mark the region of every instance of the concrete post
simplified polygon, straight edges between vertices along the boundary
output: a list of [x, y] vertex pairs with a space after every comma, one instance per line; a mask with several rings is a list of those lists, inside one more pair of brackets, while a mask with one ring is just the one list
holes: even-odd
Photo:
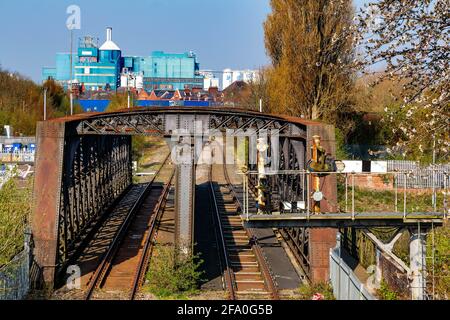
[[412, 300], [425, 300], [426, 279], [425, 275], [426, 271], [426, 230], [419, 228], [410, 229], [411, 236], [410, 241], [410, 257], [411, 279], [411, 292]]

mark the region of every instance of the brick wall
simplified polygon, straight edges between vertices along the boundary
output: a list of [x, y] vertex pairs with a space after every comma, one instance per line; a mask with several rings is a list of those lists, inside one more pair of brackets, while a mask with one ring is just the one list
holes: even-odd
[[[321, 229], [310, 229], [309, 238], [309, 255], [311, 270], [311, 281], [316, 283], [329, 281], [329, 255], [330, 249], [336, 247], [336, 241], [337, 229], [327, 228]], [[312, 144], [312, 138], [315, 134], [321, 136], [321, 143], [325, 150], [333, 156], [335, 156], [336, 147], [334, 126], [322, 124], [308, 127], [307, 158], [310, 159], [311, 153], [310, 148]], [[322, 191], [327, 199], [320, 202], [321, 212], [336, 212], [337, 195], [336, 178], [335, 174], [321, 178]]]
[[[363, 188], [366, 188], [378, 190], [392, 190], [394, 189], [393, 178], [394, 177], [390, 177], [378, 175], [363, 175], [359, 176], [357, 175], [354, 177], [355, 181], [355, 186]], [[351, 184], [351, 176], [349, 176], [349, 187]]]

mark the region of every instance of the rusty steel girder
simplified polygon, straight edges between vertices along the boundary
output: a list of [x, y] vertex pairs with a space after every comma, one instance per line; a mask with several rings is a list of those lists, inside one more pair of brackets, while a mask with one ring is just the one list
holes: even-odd
[[[329, 270], [329, 249], [336, 246], [336, 229], [283, 228], [280, 232], [301, 266], [308, 279], [312, 282], [324, 282], [328, 280]], [[333, 126], [318, 124], [307, 124], [307, 138], [303, 139], [292, 137], [280, 138], [280, 157], [279, 170], [306, 170], [306, 163], [311, 159], [310, 146], [313, 136], [317, 135], [321, 136], [323, 146], [331, 155], [335, 157], [335, 135]], [[270, 191], [270, 206], [274, 211], [283, 212], [282, 202], [287, 202], [293, 205], [300, 202], [306, 203], [311, 200], [311, 196], [314, 190], [311, 182], [308, 190], [307, 179], [306, 175], [273, 175], [267, 177]], [[337, 212], [337, 184], [335, 176], [326, 176], [320, 178], [323, 193], [328, 195], [320, 203], [322, 212]], [[257, 176], [252, 174], [250, 178], [253, 185], [257, 185]], [[257, 170], [256, 166], [250, 166], [250, 170]], [[292, 208], [294, 212], [300, 208]]]
[[50, 121], [38, 123], [37, 136], [38, 149], [36, 163], [34, 190], [34, 212], [32, 218], [33, 237], [35, 244], [35, 260], [42, 271], [42, 281], [49, 284], [53, 283], [56, 274], [64, 268], [94, 223], [132, 182], [131, 155], [131, 136], [79, 136], [76, 132], [74, 124], [69, 122], [54, 122]]
[[[321, 135], [324, 147], [334, 154], [334, 132], [332, 127], [296, 118], [235, 109], [211, 108], [137, 108], [111, 113], [97, 113], [83, 114], [68, 118], [38, 123], [37, 136], [38, 151], [36, 161], [34, 197], [34, 211], [32, 219], [32, 227], [35, 245], [35, 260], [42, 270], [44, 283], [53, 284], [57, 272], [64, 272], [65, 268], [96, 224], [132, 182], [131, 157], [131, 135], [172, 136], [178, 129], [183, 129], [190, 135], [204, 134], [208, 130], [217, 130], [223, 133], [228, 129], [233, 129], [235, 134], [250, 131], [258, 133], [265, 130], [278, 132], [281, 144], [279, 149], [269, 150], [281, 154], [280, 163], [276, 164], [280, 169], [304, 169], [309, 156], [307, 151], [310, 139], [315, 133]], [[270, 177], [269, 184], [273, 194], [273, 206], [280, 205], [281, 200], [304, 201], [309, 197], [304, 178], [297, 176], [277, 177]], [[311, 268], [318, 267], [323, 278], [324, 258], [316, 259], [318, 242], [322, 253], [335, 244], [330, 241], [320, 239], [333, 239], [331, 231], [322, 231], [319, 238], [312, 235], [313, 230], [302, 230], [303, 237], [294, 236], [302, 251]], [[336, 190], [336, 182], [333, 177], [326, 177], [329, 190]], [[322, 207], [326, 210], [328, 204], [323, 203]], [[179, 223], [178, 230], [185, 224]]]
[[257, 132], [261, 130], [279, 130], [281, 136], [297, 137], [306, 139], [306, 125], [299, 120], [296, 122], [291, 118], [285, 118], [278, 116], [263, 114], [255, 112], [229, 109], [205, 108], [156, 108], [149, 108], [132, 110], [126, 113], [122, 112], [114, 113], [99, 114], [81, 120], [77, 127], [78, 134], [82, 135], [86, 134], [93, 135], [137, 135], [160, 136], [171, 136], [176, 129], [184, 129], [189, 133], [193, 135], [204, 130], [218, 130], [223, 131], [227, 129], [233, 129], [238, 132], [242, 132], [250, 130]]
[[59, 217], [57, 266], [63, 266], [70, 259], [77, 246], [83, 239], [94, 222], [104, 213], [132, 182], [131, 161], [131, 136], [73, 136], [66, 139], [67, 151], [64, 155], [63, 175], [61, 189], [62, 190]]

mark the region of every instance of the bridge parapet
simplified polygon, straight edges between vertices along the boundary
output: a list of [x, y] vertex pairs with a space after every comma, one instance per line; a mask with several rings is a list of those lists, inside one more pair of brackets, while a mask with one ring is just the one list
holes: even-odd
[[34, 213], [32, 219], [33, 238], [35, 243], [35, 257], [36, 261], [43, 271], [44, 282], [53, 283], [56, 273], [60, 272], [70, 261], [80, 243], [87, 237], [88, 231], [114, 201], [132, 183], [131, 158], [131, 138], [127, 136], [78, 136], [72, 122], [53, 122], [39, 122], [37, 130], [37, 139], [39, 147], [36, 162], [34, 190]]
[[[302, 170], [310, 157], [307, 149], [308, 141], [316, 133], [322, 134], [325, 146], [334, 153], [334, 127], [296, 118], [265, 114], [245, 110], [210, 108], [138, 108], [112, 113], [98, 113], [82, 114], [67, 118], [38, 123], [37, 138], [38, 149], [36, 159], [34, 202], [34, 212], [32, 220], [36, 262], [42, 268], [45, 282], [53, 283], [57, 273], [64, 272], [65, 266], [69, 265], [94, 228], [113, 204], [132, 182], [131, 149], [131, 135], [171, 137], [173, 145], [181, 143], [173, 137], [186, 136], [192, 138], [205, 137], [200, 144], [196, 142], [191, 145], [200, 146], [212, 135], [216, 134], [232, 136], [274, 133], [279, 140], [279, 147], [269, 151], [280, 156], [279, 162], [273, 162], [282, 169]], [[194, 167], [181, 165], [177, 177], [176, 203], [177, 207], [176, 229], [178, 241], [191, 242], [193, 203], [195, 188], [191, 181], [183, 181], [195, 177]], [[335, 243], [324, 239], [335, 239], [335, 230], [329, 229], [311, 232], [319, 232], [312, 242], [306, 243], [312, 256], [312, 263], [324, 279], [328, 266], [328, 251]], [[287, 192], [295, 198], [300, 197], [305, 187], [300, 180], [285, 181], [280, 179], [276, 189], [277, 193]], [[327, 184], [331, 193], [337, 186], [331, 179]]]

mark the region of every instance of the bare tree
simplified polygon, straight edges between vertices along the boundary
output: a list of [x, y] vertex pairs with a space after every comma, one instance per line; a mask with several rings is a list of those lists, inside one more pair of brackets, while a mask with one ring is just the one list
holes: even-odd
[[325, 0], [271, 0], [272, 12], [268, 17], [264, 25], [266, 48], [274, 66], [269, 73], [269, 85], [271, 111], [305, 117], [311, 119], [327, 119], [333, 116], [336, 110], [346, 107], [349, 103], [349, 92], [353, 85], [354, 79], [350, 66], [353, 61], [353, 54], [354, 50], [352, 32], [353, 6], [350, 0], [333, 1]]

